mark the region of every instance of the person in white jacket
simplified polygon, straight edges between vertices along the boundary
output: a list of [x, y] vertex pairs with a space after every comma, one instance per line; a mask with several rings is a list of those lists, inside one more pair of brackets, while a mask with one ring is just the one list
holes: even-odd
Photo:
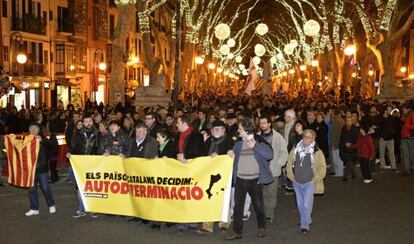
[[266, 219], [271, 223], [274, 221], [275, 215], [275, 211], [277, 204], [277, 193], [278, 189], [279, 177], [281, 174], [281, 168], [286, 165], [288, 154], [287, 145], [282, 135], [272, 129], [271, 120], [267, 117], [260, 117], [259, 124], [260, 130], [259, 134], [266, 139], [268, 143], [272, 146], [274, 154], [273, 158], [270, 162], [270, 167], [274, 180], [271, 184], [265, 185], [263, 190]]

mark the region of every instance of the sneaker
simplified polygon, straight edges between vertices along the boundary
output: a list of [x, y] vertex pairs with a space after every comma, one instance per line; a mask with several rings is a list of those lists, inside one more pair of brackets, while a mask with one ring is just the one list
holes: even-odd
[[49, 210], [50, 214], [52, 214], [56, 213], [56, 207], [55, 206], [51, 206], [50, 208], [49, 206]]
[[98, 214], [93, 212], [94, 213], [90, 213], [90, 214], [92, 218], [97, 218], [100, 216]]
[[375, 164], [379, 164], [380, 162], [379, 158], [378, 160], [377, 158], [375, 161]]
[[391, 166], [386, 165], [384, 166], [379, 167], [382, 169], [391, 169]]
[[29, 211], [25, 213], [26, 216], [30, 216], [39, 215], [40, 211], [39, 213], [39, 210], [34, 210], [30, 209]]
[[243, 221], [247, 221], [249, 219], [249, 215], [244, 215], [243, 217]]
[[371, 179], [364, 179], [363, 182], [367, 184], [371, 183], [373, 180]]
[[76, 211], [75, 215], [71, 216], [74, 218], [80, 218], [86, 216], [86, 213], [83, 211], [77, 210], [79, 211]]

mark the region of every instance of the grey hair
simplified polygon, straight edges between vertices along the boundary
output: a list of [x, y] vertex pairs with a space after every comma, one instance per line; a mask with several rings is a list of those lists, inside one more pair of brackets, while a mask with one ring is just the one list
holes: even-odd
[[311, 134], [315, 140], [316, 136], [316, 132], [314, 130], [310, 129], [305, 129], [307, 130], [304, 130], [303, 134]]
[[291, 117], [293, 119], [297, 118], [296, 117], [296, 114], [294, 110], [292, 109], [287, 110], [285, 111], [285, 115]]

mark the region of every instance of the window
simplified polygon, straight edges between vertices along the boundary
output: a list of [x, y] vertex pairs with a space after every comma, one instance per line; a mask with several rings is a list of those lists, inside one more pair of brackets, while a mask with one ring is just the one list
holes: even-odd
[[5, 62], [9, 62], [9, 47], [7, 46], [3, 46], [3, 61]]
[[55, 65], [56, 74], [63, 74], [65, 71], [65, 63], [64, 65], [65, 57], [65, 48], [63, 44], [57, 44], [56, 47], [56, 56], [55, 60], [56, 67]]
[[6, 17], [8, 17], [7, 10], [7, 0], [2, 0], [2, 17], [8, 18]]
[[109, 38], [113, 38], [115, 27], [115, 19], [114, 15], [111, 14], [110, 17], [110, 34]]
[[58, 21], [58, 32], [73, 32], [73, 25], [70, 20], [69, 16], [69, 9], [65, 7], [62, 7], [58, 6], [58, 17], [57, 15]]
[[48, 64], [49, 60], [48, 62], [49, 59], [48, 58], [48, 51], [46, 50], [44, 50], [43, 58], [44, 60], [44, 64]]

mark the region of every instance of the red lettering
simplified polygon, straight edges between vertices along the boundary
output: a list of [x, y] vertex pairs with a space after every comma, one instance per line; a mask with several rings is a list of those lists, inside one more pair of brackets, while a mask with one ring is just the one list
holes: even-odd
[[110, 181], [103, 181], [104, 187], [104, 192], [107, 193], [109, 189]]
[[147, 196], [150, 198], [158, 198], [157, 191], [157, 186], [153, 186], [149, 185], [147, 187]]
[[178, 200], [176, 189], [176, 187], [172, 187], [170, 193], [170, 195], [171, 199], [175, 199]]
[[94, 192], [102, 192], [103, 186], [102, 181], [94, 181]]
[[86, 181], [85, 184], [85, 189], [84, 190], [85, 192], [90, 191], [91, 191], [92, 193], [93, 189], [91, 181]]
[[202, 199], [203, 195], [203, 190], [198, 186], [194, 186], [191, 190], [191, 194], [193, 199], [198, 200]]
[[186, 198], [185, 194], [182, 194], [185, 192], [186, 188], [185, 187], [181, 187], [177, 190], [179, 191], [177, 192], [179, 197], [181, 200], [185, 200]]
[[119, 193], [124, 194], [128, 194], [129, 190], [129, 186], [128, 183], [124, 182], [122, 183], [121, 184], [121, 192]]
[[147, 198], [146, 197], [146, 191], [145, 186], [141, 185], [140, 186], [140, 191], [141, 197]]
[[119, 192], [120, 190], [120, 184], [117, 182], [112, 182], [111, 186], [110, 184], [110, 189], [113, 194], [115, 194]]
[[134, 194], [135, 192], [134, 196], [136, 197], [140, 197], [139, 185], [134, 185]]

